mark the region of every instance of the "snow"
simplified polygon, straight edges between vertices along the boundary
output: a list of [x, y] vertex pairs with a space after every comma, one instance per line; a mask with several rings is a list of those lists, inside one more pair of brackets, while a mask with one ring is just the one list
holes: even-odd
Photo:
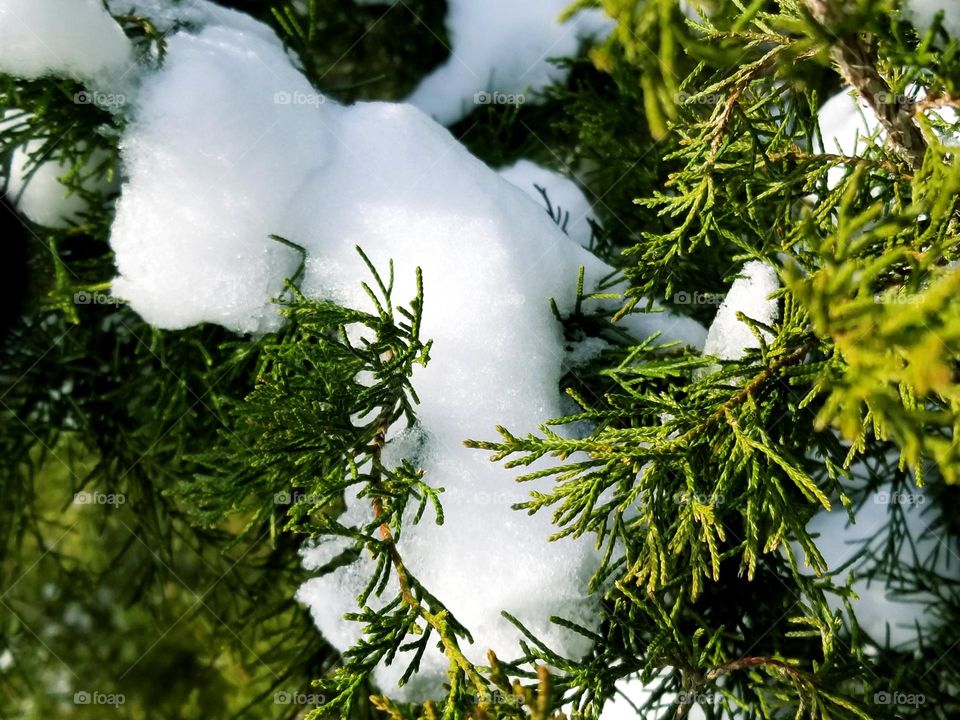
[[572, 4], [567, 0], [483, 0], [449, 0], [446, 24], [452, 47], [449, 59], [424, 79], [408, 99], [443, 124], [449, 125], [463, 118], [478, 104], [493, 102], [533, 102], [536, 92], [552, 84], [565, 82], [567, 72], [550, 62], [551, 58], [576, 56], [583, 42], [609, 32], [613, 22], [600, 10], [581, 11], [565, 23], [559, 22], [559, 16]]
[[323, 164], [335, 140], [326, 134], [317, 105], [276, 103], [276, 93], [317, 96], [306, 80], [291, 66], [279, 44], [268, 43], [256, 34], [215, 26], [196, 34], [177, 33], [168, 40], [168, 58], [163, 71], [143, 81], [132, 126], [123, 141], [123, 158], [127, 175], [111, 238], [120, 275], [113, 287], [114, 294], [127, 298], [147, 320], [161, 327], [181, 328], [204, 321], [219, 323], [241, 332], [265, 331], [278, 327], [280, 320], [268, 299], [281, 291], [283, 279], [294, 272], [299, 258], [293, 250], [269, 239], [271, 233], [292, 237], [287, 207], [311, 173]]
[[60, 75], [106, 87], [115, 82], [133, 65], [133, 46], [99, 0], [0, 0], [0, 72], [32, 80], [47, 75]]
[[[362, 636], [362, 627], [359, 623], [343, 621], [344, 605], [347, 598], [355, 598], [361, 594], [376, 565], [368, 554], [363, 554], [353, 563], [331, 574], [308, 580], [298, 591], [297, 600], [311, 608], [316, 625], [324, 637], [337, 648], [346, 649], [355, 644]], [[342, 538], [321, 538], [301, 548], [304, 568], [311, 571], [318, 571], [353, 544]], [[368, 508], [354, 497], [348, 496], [346, 510], [338, 521], [346, 526], [356, 527], [368, 522]], [[375, 608], [383, 605], [374, 594], [367, 603]]]
[[739, 276], [734, 282], [720, 307], [709, 330], [703, 353], [724, 360], [736, 360], [742, 358], [746, 351], [760, 347], [759, 340], [750, 327], [736, 316], [738, 312], [762, 324], [772, 325], [778, 317], [778, 301], [769, 297], [779, 289], [779, 280], [775, 270], [768, 264], [758, 261], [752, 261], [745, 264]]
[[702, 22], [701, 14], [708, 18], [712, 15], [711, 11], [710, 0], [680, 0], [679, 5], [682, 12], [687, 18], [695, 22]]
[[[44, 142], [36, 140], [16, 149], [11, 155], [10, 174], [7, 180], [7, 192], [19, 212], [35, 223], [51, 228], [65, 228], [80, 221], [82, 213], [88, 209], [87, 202], [81, 195], [69, 191], [59, 180], [73, 169], [62, 160], [52, 160], [42, 161], [32, 170], [29, 164], [29, 156], [40, 150]], [[109, 193], [117, 187], [109, 179], [91, 176], [92, 171], [83, 171], [89, 176], [81, 183], [84, 189], [93, 193]], [[108, 157], [106, 152], [94, 152], [91, 158], [93, 168]]]
[[[818, 121], [823, 142], [816, 144], [815, 151], [843, 155], [849, 157], [861, 157], [871, 145], [881, 146], [886, 140], [886, 134], [871, 107], [850, 88], [846, 88], [823, 104], [818, 113]], [[926, 109], [925, 114], [932, 120], [936, 120], [955, 126], [960, 116], [953, 107], [948, 107]], [[829, 190], [835, 188], [851, 167], [846, 164], [839, 164], [828, 171], [827, 182]], [[960, 133], [948, 127], [944, 132], [939, 132], [939, 140], [944, 144], [950, 146], [960, 145]], [[906, 95], [917, 102], [922, 101], [926, 96], [926, 89], [911, 84], [906, 91]]]
[[882, 127], [869, 105], [858, 96], [854, 90], [846, 88], [823, 104], [818, 113], [818, 118], [823, 144], [816, 150], [831, 153], [835, 153], [852, 157], [858, 157], [868, 148], [870, 139], [877, 141], [873, 136]]
[[[831, 98], [819, 109], [818, 120], [823, 145], [818, 144], [815, 151], [852, 157], [860, 157], [872, 142], [879, 145], [884, 141], [881, 126], [872, 109], [850, 89], [848, 88]], [[828, 170], [827, 180], [828, 188], [834, 189], [849, 170], [849, 165], [839, 164]]]
[[604, 351], [610, 347], [610, 343], [601, 338], [589, 337], [573, 344], [567, 354], [567, 366], [571, 368], [575, 368], [583, 366], [589, 363], [601, 355]]
[[[309, 294], [330, 296], [350, 306], [367, 305], [356, 280], [363, 271], [351, 247], [359, 242], [381, 268], [391, 256], [397, 261], [398, 297], [411, 297], [414, 264], [423, 267], [427, 309], [423, 333], [435, 341], [430, 366], [414, 379], [422, 402], [417, 413], [426, 445], [417, 460], [433, 481], [449, 490], [444, 527], [427, 523], [405, 532], [401, 550], [413, 571], [485, 645], [472, 648], [468, 656], [481, 663], [488, 644], [504, 658], [517, 655], [516, 630], [498, 612], [504, 608], [515, 614], [548, 643], [573, 655], [585, 653], [590, 643], [546, 622], [548, 615], [561, 614], [594, 628], [597, 622], [595, 602], [584, 595], [585, 583], [597, 561], [591, 542], [545, 543], [551, 531], [547, 515], [530, 518], [509, 508], [527, 493], [514, 482], [513, 474], [460, 444], [467, 437], [490, 438], [495, 424], [530, 429], [545, 418], [563, 414], [557, 389], [564, 361], [562, 335], [546, 301], [554, 296], [563, 312], [571, 310], [578, 267], [585, 264], [590, 285], [609, 269], [564, 236], [538, 205], [468, 154], [448, 133], [411, 106], [370, 104], [343, 110], [335, 135], [350, 152], [336, 154], [323, 172], [318, 172], [292, 205], [307, 209], [292, 237], [309, 238], [327, 225], [327, 245], [309, 258], [303, 286]], [[336, 602], [343, 606], [356, 590], [355, 584], [337, 601], [311, 596], [319, 625], [329, 622], [325, 609]], [[424, 658], [423, 673], [440, 679], [447, 661], [437, 653]], [[404, 668], [400, 662], [380, 675], [381, 684], [392, 684]], [[433, 161], [428, 173], [421, 168], [424, 155]], [[324, 578], [321, 593], [330, 591]]]
[[[615, 693], [604, 705], [599, 720], [635, 720], [641, 716], [635, 709], [643, 706], [651, 697], [663, 680], [658, 678], [649, 683], [645, 683], [636, 676], [631, 676], [616, 682]], [[661, 698], [662, 707], [667, 707], [673, 699], [672, 694]]]
[[[366, 310], [371, 304], [359, 283], [368, 273], [353, 248], [360, 244], [378, 268], [396, 261], [396, 302], [413, 298], [415, 267], [422, 267], [425, 287], [424, 337], [434, 339], [430, 365], [412, 378], [420, 399], [417, 427], [389, 437], [384, 462], [411, 458], [435, 486], [444, 487], [445, 525], [426, 521], [406, 528], [398, 547], [412, 573], [481, 641], [464, 649], [470, 659], [483, 664], [490, 646], [504, 659], [519, 655], [519, 633], [499, 612], [509, 610], [556, 650], [572, 657], [589, 651], [589, 640], [546, 621], [557, 614], [594, 629], [598, 624], [597, 599], [587, 595], [587, 581], [599, 560], [590, 538], [548, 543], [553, 528], [546, 513], [531, 517], [510, 508], [549, 481], [520, 487], [513, 472], [462, 445], [465, 438], [491, 439], [497, 424], [526, 430], [565, 412], [558, 386], [567, 358], [562, 332], [548, 304], [554, 297], [562, 313], [572, 310], [578, 269], [584, 266], [588, 291], [612, 269], [565, 235], [533, 199], [468, 153], [448, 131], [411, 105], [369, 103], [343, 107], [314, 93], [275, 38], [215, 14], [168, 37], [168, 59], [161, 70], [142, 79], [122, 148], [126, 177], [111, 236], [119, 273], [112, 290], [152, 324], [171, 329], [210, 321], [240, 332], [258, 333], [277, 328], [281, 320], [272, 301], [296, 268], [301, 256], [267, 236], [278, 233], [305, 248], [304, 293]], [[307, 582], [298, 595], [325, 636], [343, 651], [357, 639], [360, 627], [341, 618], [356, 609], [356, 596], [371, 567], [366, 555], [353, 564]], [[663, 331], [663, 339], [703, 341], [703, 329], [693, 321], [664, 314], [630, 315], [625, 326], [645, 332]], [[448, 661], [431, 646], [418, 674], [397, 696], [414, 700], [441, 693]], [[343, 548], [335, 540], [304, 549], [304, 565], [318, 570]], [[378, 685], [391, 691], [405, 668], [406, 655], [376, 673]], [[348, 518], [359, 524], [372, 510], [348, 495]]]
[[[570, 238], [586, 249], [592, 248], [593, 232], [591, 221], [598, 222], [590, 202], [578, 184], [566, 176], [528, 160], [523, 159], [510, 166], [500, 169], [499, 174], [510, 183], [521, 189], [544, 208], [552, 218], [560, 217], [559, 225]], [[662, 306], [654, 301], [651, 312], [635, 312], [618, 319], [618, 326], [637, 337], [644, 338], [662, 331], [663, 323], [658, 316], [662, 311]], [[678, 316], [669, 318], [670, 331], [663, 341], [679, 342], [701, 350], [707, 334], [699, 323]], [[598, 338], [585, 338], [571, 347], [567, 358], [569, 366], [574, 367], [587, 363], [599, 355], [609, 344]], [[597, 300], [597, 305], [612, 313], [619, 309], [619, 300]], [[607, 293], [624, 293], [628, 287], [624, 281], [605, 289]], [[546, 199], [537, 187], [546, 190]]]
[[[629, 676], [615, 683], [615, 693], [604, 705], [599, 720], [637, 720], [642, 717], [634, 708], [640, 708], [650, 700], [672, 671], [672, 668], [664, 668], [650, 683], [644, 683], [638, 676]], [[689, 720], [703, 720], [707, 717], [701, 704], [713, 706], [714, 698], [712, 693], [706, 690], [691, 697], [692, 703], [685, 717]], [[659, 710], [659, 714], [652, 717], [668, 717], [666, 712], [670, 705], [678, 699], [676, 693], [662, 693], [653, 709]], [[730, 715], [723, 713], [719, 717], [725, 720]]]
[[[917, 625], [926, 637], [936, 626], [936, 618], [929, 610], [937, 598], [928, 593], [916, 592], [906, 585], [901, 588], [894, 582], [888, 583], [883, 575], [869, 583], [863, 576], [869, 569], [870, 559], [861, 560], [844, 569], [865, 543], [881, 554], [891, 535], [891, 504], [900, 505], [905, 530], [910, 539], [899, 547], [896, 561], [909, 568], [918, 564], [954, 581], [960, 581], [960, 556], [957, 543], [933, 528], [938, 519], [938, 511], [928, 491], [921, 489], [897, 490], [893, 485], [887, 485], [868, 495], [864, 504], [855, 511], [855, 521], [853, 525], [842, 506], [816, 514], [808, 524], [807, 531], [821, 536], [815, 541], [831, 572], [840, 572], [837, 584], [843, 584], [849, 575], [856, 577], [851, 587], [859, 597], [851, 601], [859, 626], [879, 644], [885, 644], [888, 630], [891, 645], [907, 651], [918, 647]], [[843, 607], [842, 602], [833, 596], [827, 596], [831, 607], [835, 611]], [[854, 477], [867, 475], [865, 469], [860, 465], [853, 470]]]
[[555, 218], [559, 212], [561, 225], [569, 236], [582, 246], [589, 249], [593, 234], [590, 220], [597, 222], [591, 204], [581, 188], [570, 178], [528, 160], [523, 159], [510, 166], [502, 168], [499, 172], [502, 177], [525, 192], [546, 207], [546, 201], [538, 188], [542, 188], [549, 199]]
[[956, 37], [960, 37], [960, 11], [955, 0], [904, 0], [904, 11], [907, 18], [922, 31], [927, 30], [933, 23], [938, 13], [944, 12], [943, 27], [949, 34]]

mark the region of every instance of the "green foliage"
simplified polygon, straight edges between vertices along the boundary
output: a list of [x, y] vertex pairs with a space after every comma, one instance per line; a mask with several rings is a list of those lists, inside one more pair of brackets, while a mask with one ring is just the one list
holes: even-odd
[[[233, 409], [216, 451], [209, 456], [212, 475], [202, 475], [187, 484], [187, 496], [210, 522], [220, 522], [238, 511], [250, 516], [253, 522], [274, 517], [272, 509], [245, 507], [243, 502], [269, 496], [286, 497], [287, 530], [296, 530], [313, 511], [339, 506], [345, 489], [362, 482], [376, 484], [370, 499], [383, 507], [385, 522], [392, 522], [403, 508], [389, 499], [423, 491], [422, 500], [436, 499], [435, 492], [421, 482], [410, 465], [387, 472], [379, 458], [386, 430], [401, 420], [413, 424], [416, 396], [409, 378], [415, 365], [427, 365], [430, 345], [419, 340], [423, 287], [408, 309], [392, 305], [393, 267], [386, 282], [370, 265], [375, 285], [363, 285], [379, 312], [375, 315], [345, 308], [328, 301], [311, 300], [291, 286], [292, 298], [283, 301], [287, 328], [261, 346], [256, 389]], [[235, 456], [232, 472], [224, 472], [222, 462], [225, 455]]]
[[421, 77], [445, 60], [450, 51], [444, 20], [447, 8], [445, 0], [406, 0], [396, 3], [362, 5], [340, 0], [308, 0], [304, 3], [285, 0], [234, 0], [233, 5], [270, 23], [303, 62], [306, 75], [321, 90], [344, 102], [366, 99], [400, 99], [412, 91]]
[[[63, 699], [47, 691], [63, 682], [64, 667], [89, 687], [110, 688], [123, 675], [128, 701], [117, 717], [296, 717], [303, 709], [274, 702], [276, 692], [315, 692], [314, 718], [597, 718], [621, 679], [638, 675], [655, 687], [639, 711], [642, 717], [684, 717], [696, 703], [710, 719], [736, 711], [744, 718], [955, 718], [960, 665], [952, 652], [960, 621], [960, 587], [934, 572], [936, 551], [903, 563], [904, 548], [918, 548], [897, 504], [889, 506], [890, 542], [862, 547], [848, 568], [826, 568], [806, 524], [826, 506], [856, 510], [881, 488], [908, 493], [920, 481], [944, 516], [925, 532], [955, 539], [960, 532], [957, 500], [958, 202], [960, 165], [946, 138], [959, 129], [935, 109], [956, 106], [958, 41], [937, 26], [921, 35], [889, 0], [826, 5], [836, 23], [821, 23], [817, 2], [715, 0], [697, 20], [686, 19], [675, 0], [583, 0], [577, 6], [601, 7], [618, 21], [617, 30], [586, 58], [574, 61], [567, 86], [551, 88], [543, 104], [519, 108], [482, 107], [452, 130], [476, 154], [495, 165], [529, 156], [579, 179], [594, 201], [603, 224], [596, 251], [615, 263], [630, 284], [621, 316], [656, 298], [709, 323], [714, 307], [676, 304], [679, 293], [721, 293], [747, 258], [774, 265], [782, 279], [779, 319], [770, 327], [747, 321], [760, 343], [739, 360], [718, 361], [619, 331], [615, 317], [591, 311], [593, 298], [582, 296], [572, 317], [561, 318], [569, 341], [601, 336], [611, 343], [589, 366], [572, 369], [562, 381], [580, 409], [536, 428], [500, 428], [500, 441], [471, 441], [473, 447], [516, 468], [521, 482], [534, 477], [553, 478], [550, 490], [533, 493], [517, 512], [551, 512], [556, 537], [592, 535], [604, 551], [592, 587], [605, 615], [587, 658], [563, 658], [528, 632], [516, 658], [473, 666], [458, 649], [469, 633], [405, 566], [397, 542], [409, 507], [419, 522], [443, 522], [443, 490], [421, 476], [414, 458], [385, 462], [382, 453], [390, 432], [416, 427], [416, 368], [428, 363], [430, 342], [420, 337], [420, 319], [431, 310], [422, 286], [405, 307], [392, 304], [392, 272], [360, 279], [377, 308], [374, 314], [317, 301], [300, 294], [294, 277], [281, 302], [285, 328], [260, 338], [238, 338], [211, 326], [170, 333], [148, 327], [121, 304], [78, 304], [77, 293], [107, 293], [114, 272], [108, 241], [114, 192], [89, 192], [83, 181], [116, 179], [123, 115], [75, 101], [77, 82], [0, 77], [0, 108], [16, 110], [0, 131], [0, 168], [29, 139], [34, 158], [65, 163], [64, 189], [84, 195], [92, 207], [80, 222], [60, 231], [28, 225], [29, 307], [0, 352], [0, 650], [10, 649], [15, 665], [0, 672], [0, 687], [14, 700], [0, 714], [27, 718], [65, 714]], [[398, 2], [391, 10], [336, 0], [232, 3], [270, 22], [300, 57], [311, 82], [340, 99], [403, 97], [425, 72], [445, 58], [444, 2]], [[296, 554], [305, 537], [339, 538], [345, 549], [332, 564], [352, 563], [363, 554], [375, 565], [352, 621], [366, 629], [358, 645], [336, 658], [291, 598], [306, 575]], [[874, 101], [889, 122], [912, 125], [923, 141], [922, 163], [896, 142], [872, 145], [858, 158], [821, 148], [815, 113], [845, 83], [860, 77], [884, 90]], [[848, 570], [895, 592], [934, 595], [934, 631], [910, 654], [863, 633], [854, 616]], [[449, 688], [445, 698], [419, 707], [391, 701], [389, 687], [372, 696], [371, 669], [406, 648], [439, 643], [450, 660]], [[133, 14], [118, 19], [142, 50], [162, 62], [165, 39]], [[344, 491], [361, 489], [367, 520], [354, 525], [344, 519]], [[924, 697], [920, 707], [877, 704], [875, 694], [895, 690]], [[122, 506], [77, 506], [78, 492], [125, 498]], [[545, 470], [522, 474], [533, 460], [553, 459]], [[854, 47], [864, 67], [844, 65]]]
[[[554, 491], [533, 494], [522, 510], [552, 513], [558, 535], [594, 533], [607, 552], [595, 579], [615, 582], [607, 597], [616, 612], [607, 649], [598, 643], [599, 667], [614, 667], [640, 655], [647, 679], [671, 667], [665, 686], [707, 695], [713, 707], [741, 707], [749, 717], [775, 717], [788, 708], [805, 717], [884, 717], [895, 709], [877, 707], [871, 695], [884, 685], [888, 649], [875, 660], [863, 655], [864, 636], [838, 622], [825, 600], [850, 593], [842, 584], [800, 570], [805, 561], [819, 576], [825, 569], [804, 527], [818, 505], [862, 505], [870, 491], [837, 483], [854, 463], [869, 469], [871, 487], [905, 476], [883, 459], [894, 441], [904, 464], [934, 483], [955, 480], [956, 284], [956, 220], [955, 159], [932, 132], [942, 119], [916, 116], [928, 146], [923, 166], [915, 171], [894, 148], [875, 146], [856, 159], [817, 151], [816, 110], [837, 82], [826, 70], [828, 38], [798, 3], [759, 3], [683, 25], [672, 3], [597, 2], [625, 22], [594, 58], [621, 85], [631, 79], [622, 66], [637, 67], [650, 132], [616, 137], [663, 154], [664, 184], [634, 189], [636, 202], [659, 215], [630, 245], [620, 240], [632, 288], [626, 309], [661, 294], [708, 292], [744, 258], [761, 258], [778, 268], [786, 282], [780, 321], [773, 327], [753, 327], [762, 348], [718, 367], [645, 343], [597, 370], [596, 394], [573, 393], [583, 413], [550, 421], [531, 436], [501, 428], [501, 441], [470, 443], [519, 468], [546, 455], [558, 458], [553, 468], [518, 478], [553, 476]], [[848, 26], [875, 34], [883, 61], [878, 63], [891, 95], [905, 93], [918, 74], [900, 75], [900, 65], [938, 67], [956, 41], [934, 51], [930, 39], [919, 39], [880, 3], [862, 3], [852, 10]], [[896, 560], [898, 547], [914, 542], [891, 509], [892, 541], [881, 556], [861, 556], [858, 577], [887, 577], [896, 586], [932, 589], [941, 599], [942, 620], [956, 617], [956, 583], [910, 570]], [[747, 620], [754, 608], [738, 608], [734, 614], [746, 626], [732, 633], [727, 581], [753, 595], [771, 570], [799, 607], [792, 621], [805, 630]], [[942, 699], [924, 671], [898, 673], [898, 685]], [[746, 654], [755, 655], [751, 679], [735, 689], [714, 684], [717, 677], [736, 677]], [[579, 440], [557, 434], [552, 427], [587, 421], [594, 429]], [[635, 103], [627, 86], [623, 103], [605, 110], [611, 126]], [[623, 648], [624, 629], [636, 623], [650, 634]], [[827, 187], [827, 172], [836, 166], [851, 168], [837, 188]], [[916, 711], [948, 717], [950, 700]], [[947, 94], [935, 69], [930, 95]], [[938, 495], [949, 513], [956, 498], [946, 489]], [[760, 641], [750, 640], [752, 627], [771, 628]], [[937, 686], [953, 669], [937, 663]], [[935, 665], [942, 652], [924, 648]], [[839, 443], [834, 427], [854, 443]]]
[[[279, 340], [264, 345], [256, 389], [235, 409], [219, 444], [208, 456], [215, 474], [198, 476], [185, 493], [217, 520], [243, 509], [254, 523], [277, 513], [269, 506], [250, 510], [239, 506], [244, 499], [262, 500], [269, 489], [287, 517], [284, 531], [348, 538], [354, 546], [334, 562], [338, 565], [369, 551], [376, 567], [357, 601], [360, 609], [345, 620], [364, 624], [364, 639], [344, 654], [344, 665], [322, 682], [324, 702], [310, 717], [350, 716], [368, 686], [368, 677], [379, 664], [392, 661], [400, 649], [416, 651], [400, 683], [406, 683], [431, 640], [441, 643], [451, 660], [452, 690], [445, 714], [464, 704], [466, 689], [456, 684], [467, 677], [477, 693], [487, 693], [486, 685], [458, 648], [459, 638], [470, 638], [469, 633], [406, 567], [397, 546], [406, 507], [415, 502], [414, 522], [419, 522], [430, 506], [437, 523], [443, 523], [440, 490], [425, 483], [420, 472], [407, 459], [392, 467], [382, 456], [388, 433], [398, 423], [414, 424], [417, 397], [410, 380], [415, 367], [428, 364], [430, 343], [420, 338], [423, 303], [422, 279], [417, 271], [417, 295], [406, 308], [393, 306], [393, 266], [384, 279], [358, 248], [372, 275], [373, 283], [362, 286], [378, 312], [372, 314], [305, 297], [296, 290], [284, 311], [289, 324]], [[348, 490], [370, 508], [368, 521], [357, 526], [342, 525], [337, 515]], [[375, 596], [377, 611], [367, 604]], [[232, 469], [223, 471], [225, 459]]]

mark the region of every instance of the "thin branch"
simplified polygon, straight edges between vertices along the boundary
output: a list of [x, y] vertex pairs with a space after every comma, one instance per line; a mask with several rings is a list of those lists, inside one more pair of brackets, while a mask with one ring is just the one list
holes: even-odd
[[838, 35], [830, 28], [844, 28], [846, 18], [838, 3], [827, 0], [804, 0], [804, 5], [825, 34], [832, 38], [830, 54], [845, 81], [857, 90], [860, 96], [872, 109], [887, 133], [890, 142], [900, 155], [915, 169], [921, 167], [927, 144], [915, 119], [915, 101], [894, 94], [890, 86], [877, 69], [878, 61], [874, 48], [855, 32]]
[[[375, 495], [372, 501], [374, 517], [380, 521], [379, 530], [381, 539], [387, 547], [390, 559], [397, 576], [403, 601], [436, 631], [442, 642], [446, 656], [461, 669], [477, 690], [481, 698], [486, 696], [486, 684], [460, 649], [455, 636], [450, 630], [447, 620], [447, 611], [432, 612], [425, 607], [411, 590], [413, 583], [385, 516], [382, 499]], [[391, 410], [387, 407], [383, 407], [377, 419], [375, 436], [372, 441], [372, 451], [373, 469], [371, 475], [373, 484], [378, 484], [380, 480], [379, 470], [382, 452], [386, 442], [386, 436], [391, 423]], [[395, 358], [393, 350], [387, 350], [383, 360], [387, 365]]]

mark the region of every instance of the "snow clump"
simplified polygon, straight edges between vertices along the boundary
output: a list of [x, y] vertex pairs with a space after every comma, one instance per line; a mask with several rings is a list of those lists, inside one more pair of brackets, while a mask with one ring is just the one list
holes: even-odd
[[535, 101], [537, 92], [552, 84], [565, 82], [567, 71], [551, 62], [552, 58], [576, 56], [582, 44], [609, 32], [613, 22], [601, 11], [593, 9], [580, 11], [564, 23], [559, 17], [572, 4], [567, 0], [483, 0], [449, 0], [446, 24], [452, 47], [448, 60], [423, 80], [408, 99], [445, 126], [459, 121], [479, 104], [518, 104]]
[[0, 5], [0, 72], [26, 79], [34, 79], [50, 75], [67, 76], [84, 82], [95, 80], [99, 82], [117, 80], [135, 64], [132, 44], [104, 7], [101, 0], [1, 0]]
[[738, 312], [759, 323], [769, 326], [778, 318], [778, 302], [770, 296], [779, 289], [779, 281], [776, 271], [768, 264], [758, 261], [751, 261], [744, 265], [739, 277], [734, 282], [719, 309], [709, 330], [704, 348], [704, 353], [725, 360], [739, 360], [747, 350], [759, 348], [760, 343], [752, 328], [737, 317]]

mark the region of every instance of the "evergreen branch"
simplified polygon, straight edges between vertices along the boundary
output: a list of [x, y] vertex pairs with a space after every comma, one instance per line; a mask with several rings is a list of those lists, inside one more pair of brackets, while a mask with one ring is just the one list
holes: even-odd
[[739, 391], [702, 423], [693, 428], [675, 441], [679, 445], [684, 445], [698, 437], [722, 420], [731, 421], [731, 412], [738, 406], [747, 401], [763, 388], [766, 384], [779, 377], [781, 371], [790, 366], [803, 361], [812, 350], [816, 347], [816, 343], [811, 339], [806, 339], [793, 349], [778, 358], [754, 377]]

